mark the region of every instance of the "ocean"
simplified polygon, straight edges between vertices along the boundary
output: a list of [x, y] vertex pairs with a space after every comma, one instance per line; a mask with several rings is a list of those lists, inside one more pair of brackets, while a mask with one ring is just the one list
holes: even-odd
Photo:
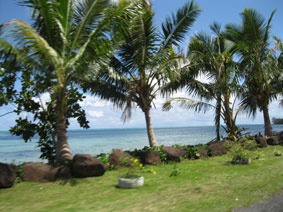
[[[67, 134], [68, 136], [68, 141], [73, 154], [82, 153], [84, 154], [97, 155], [101, 153], [108, 153], [115, 149], [130, 150], [142, 148], [149, 145], [147, 136], [146, 129], [91, 129], [89, 130], [69, 130]], [[11, 136], [9, 132], [5, 131], [0, 131], [0, 162], [18, 164], [24, 162], [47, 162], [39, 159], [40, 151], [37, 145], [37, 137], [33, 138], [31, 142], [25, 143], [21, 137]], [[215, 127], [211, 126], [201, 126], [197, 127], [159, 128], [154, 129], [155, 134], [158, 145], [171, 145], [175, 144], [186, 145], [205, 144], [215, 138]], [[242, 133], [248, 133], [255, 134], [264, 131], [264, 125], [243, 125], [243, 127], [247, 129]], [[283, 131], [283, 125], [273, 125], [273, 131]], [[224, 132], [221, 133], [225, 136]]]

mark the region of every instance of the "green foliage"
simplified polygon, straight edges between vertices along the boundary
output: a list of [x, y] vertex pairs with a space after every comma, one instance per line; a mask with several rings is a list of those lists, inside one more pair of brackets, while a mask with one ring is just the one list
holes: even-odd
[[114, 169], [114, 165], [111, 164], [109, 160], [110, 154], [108, 153], [106, 154], [101, 154], [97, 156], [98, 161], [99, 160], [107, 166], [108, 170], [112, 170]]
[[274, 150], [274, 156], [282, 156], [282, 151], [278, 150]]
[[234, 142], [233, 142], [230, 147], [230, 151], [233, 157], [233, 159], [246, 160], [247, 160], [251, 158], [250, 151], [249, 151], [243, 147], [240, 143]]
[[177, 167], [177, 164], [175, 163], [171, 172], [169, 176], [170, 177], [175, 177], [179, 175], [180, 175], [181, 172], [180, 171]]
[[251, 151], [253, 151], [257, 149], [257, 142], [256, 144], [255, 140], [249, 140], [245, 141], [243, 145], [244, 149]]
[[272, 120], [273, 124], [277, 125], [282, 124], [283, 124], [283, 119], [281, 118], [274, 118], [273, 116]]
[[[15, 54], [13, 50], [13, 46], [12, 46], [0, 38], [0, 107], [4, 105], [6, 105], [11, 102], [16, 94], [15, 84], [16, 80], [16, 75], [19, 70], [21, 67], [17, 60], [16, 54]], [[2, 26], [4, 25], [0, 25], [0, 37], [2, 33]]]
[[18, 165], [17, 166], [17, 175], [16, 182], [19, 183], [23, 181], [23, 168], [26, 163], [22, 163]]
[[163, 145], [159, 146], [149, 147], [145, 147], [140, 151], [146, 152], [150, 150], [153, 150], [159, 152], [161, 160], [161, 161], [166, 162], [167, 160], [167, 154], [163, 153], [162, 148], [163, 150]]
[[199, 147], [203, 147], [205, 150], [207, 146], [208, 145], [200, 144], [195, 146], [187, 145], [184, 147], [187, 149], [188, 153], [188, 158], [193, 159], [197, 159], [201, 156], [200, 155], [197, 151]]
[[253, 150], [252, 157], [253, 160], [258, 160], [263, 158], [263, 156], [262, 152], [261, 152], [257, 150], [255, 150], [254, 152]]
[[200, 157], [199, 153], [197, 153], [198, 147], [199, 146], [192, 146], [188, 145], [184, 147], [187, 149], [188, 153], [188, 158], [195, 159]]
[[[40, 101], [36, 101], [32, 96], [36, 96], [36, 91], [28, 78], [24, 78], [21, 84], [25, 85], [22, 90], [16, 98], [15, 101], [17, 108], [15, 111], [18, 115], [23, 112], [27, 112], [30, 116], [34, 117], [32, 119], [27, 116], [25, 118], [19, 117], [16, 121], [15, 126], [11, 127], [10, 131], [12, 135], [21, 136], [25, 142], [31, 141], [32, 137], [38, 136], [38, 146], [41, 152], [40, 158], [47, 159], [50, 164], [54, 164], [56, 154], [55, 150], [56, 134], [55, 130], [56, 120], [56, 115], [54, 105], [51, 101], [46, 102], [46, 108]], [[85, 112], [81, 107], [78, 102], [82, 101], [84, 97], [77, 89], [70, 88], [69, 94], [67, 100], [68, 109], [66, 113], [66, 118], [76, 118], [82, 128], [89, 128], [88, 121], [86, 120], [86, 116]], [[66, 125], [68, 128], [69, 122], [67, 121]]]
[[121, 177], [128, 178], [136, 178], [141, 176], [139, 174], [143, 168], [143, 164], [138, 161], [140, 160], [136, 159], [127, 157], [125, 158], [121, 157], [120, 159], [119, 157], [120, 164], [127, 167], [127, 171], [124, 176]]

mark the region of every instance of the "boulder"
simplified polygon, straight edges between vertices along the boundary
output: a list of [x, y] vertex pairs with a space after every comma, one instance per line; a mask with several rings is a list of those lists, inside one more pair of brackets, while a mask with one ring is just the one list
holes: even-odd
[[61, 166], [54, 168], [53, 172], [54, 172], [56, 180], [57, 179], [70, 179], [72, 176], [71, 172], [71, 168], [69, 166], [65, 165], [66, 166]]
[[173, 147], [165, 146], [162, 148], [162, 152], [167, 155], [167, 160], [178, 162], [180, 162], [180, 158], [185, 157], [187, 158], [189, 154], [188, 153], [187, 149], [184, 147]]
[[14, 166], [8, 164], [2, 163], [0, 163], [0, 188], [8, 188], [12, 187], [15, 180], [17, 176], [17, 168]]
[[227, 153], [229, 149], [229, 148], [224, 146], [224, 143], [217, 141], [219, 142], [211, 143], [207, 148], [207, 149], [210, 153], [210, 154], [212, 157], [217, 156], [223, 155]]
[[199, 158], [202, 158], [200, 159], [204, 158], [208, 158], [207, 150], [201, 146], [199, 146], [197, 150], [198, 155], [199, 153]]
[[256, 142], [258, 147], [263, 148], [267, 147], [267, 141], [265, 136], [257, 136], [256, 138]]
[[73, 176], [76, 177], [83, 178], [87, 177], [102, 176], [105, 172], [107, 168], [107, 166], [96, 158], [95, 158], [88, 154], [78, 154], [74, 156], [74, 157], [71, 164], [71, 171]]
[[120, 150], [116, 150], [114, 151], [110, 154], [109, 159], [110, 163], [116, 167], [118, 166], [122, 166], [126, 164], [121, 164], [123, 163], [122, 161], [123, 159], [127, 159], [128, 158], [133, 159], [133, 157], [129, 154]]
[[50, 181], [55, 181], [56, 179], [56, 172], [52, 166], [46, 164], [38, 163], [34, 163], [30, 162], [30, 163], [25, 164], [23, 168], [23, 180], [26, 181], [47, 182]]
[[268, 137], [267, 140], [267, 144], [270, 145], [279, 145], [280, 143], [279, 144], [279, 140], [278, 136], [270, 136], [272, 137]]
[[152, 165], [157, 165], [161, 164], [161, 163], [160, 153], [159, 152], [152, 150], [148, 150], [150, 151], [143, 152], [142, 156], [141, 154], [141, 159], [142, 163]]

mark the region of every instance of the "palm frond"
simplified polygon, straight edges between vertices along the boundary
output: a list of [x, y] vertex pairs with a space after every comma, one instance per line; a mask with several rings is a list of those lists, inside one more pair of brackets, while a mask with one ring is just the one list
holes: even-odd
[[[58, 9], [58, 2], [49, 0], [25, 0], [18, 3], [21, 6], [26, 6], [31, 8], [32, 10], [32, 18], [34, 21], [32, 25], [32, 26], [52, 47], [58, 51], [62, 46], [62, 40], [60, 39], [59, 38], [61, 31], [60, 27], [58, 25], [58, 20], [59, 16]], [[62, 2], [72, 2], [69, 0], [65, 1], [61, 0], [59, 1]]]
[[221, 24], [217, 23], [218, 22], [214, 22], [209, 26], [211, 30], [216, 36], [220, 36], [221, 34]]
[[132, 96], [126, 96], [126, 102], [123, 104], [122, 103], [121, 106], [122, 108], [122, 105], [126, 105], [124, 107], [124, 108], [123, 112], [121, 116], [121, 119], [124, 123], [130, 119], [132, 114], [132, 109], [133, 103], [131, 97]]
[[103, 12], [104, 12], [106, 8], [110, 6], [110, 1], [108, 0], [80, 0], [82, 1], [77, 1], [75, 5], [74, 4], [75, 10], [74, 8], [76, 26], [76, 30], [73, 41], [71, 47], [71, 51], [73, 51], [73, 49], [77, 43], [79, 39], [83, 39], [86, 34], [90, 33], [95, 34], [94, 32], [96, 27], [99, 22], [103, 17]]
[[163, 105], [162, 107], [163, 111], [168, 111], [173, 107], [173, 103], [177, 104], [180, 107], [187, 110], [193, 110], [197, 112], [204, 111], [202, 112], [206, 112], [209, 109], [214, 108], [216, 107], [208, 103], [202, 101], [196, 100], [190, 98], [180, 97], [174, 97], [176, 98], [171, 98], [167, 100], [166, 101]]
[[172, 16], [166, 18], [166, 22], [162, 24], [163, 42], [162, 41], [161, 51], [166, 48], [167, 48], [172, 45], [178, 46], [184, 39], [187, 32], [191, 29], [192, 25], [199, 14], [201, 10], [200, 9], [196, 3], [195, 5], [193, 0], [191, 3], [186, 3], [182, 8], [178, 9], [177, 13], [176, 14], [172, 14]]
[[61, 58], [57, 51], [50, 46], [45, 39], [38, 34], [31, 26], [24, 22], [20, 20], [16, 20], [8, 23], [6, 25], [8, 29], [10, 34], [8, 35], [10, 36], [14, 39], [18, 46], [20, 46], [28, 50], [29, 50], [28, 54], [32, 55], [32, 57], [42, 58], [42, 56], [51, 61], [54, 66], [58, 66], [63, 63], [62, 62], [60, 58]]

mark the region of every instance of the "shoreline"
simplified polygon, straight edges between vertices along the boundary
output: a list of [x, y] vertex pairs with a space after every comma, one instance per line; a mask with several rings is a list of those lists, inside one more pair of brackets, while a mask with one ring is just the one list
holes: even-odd
[[[145, 129], [124, 129], [102, 130], [93, 129], [89, 130], [70, 130], [68, 134], [69, 140], [69, 144], [73, 154], [89, 154], [94, 156], [104, 153], [110, 153], [114, 149], [120, 149], [124, 151], [128, 150], [141, 149], [145, 146], [149, 146]], [[215, 137], [215, 131], [213, 126], [208, 127], [202, 126], [204, 127], [193, 127], [171, 128], [162, 128], [156, 129], [156, 136], [158, 144], [159, 145], [171, 146], [176, 144], [183, 145], [188, 145], [205, 144], [214, 139]], [[2, 137], [0, 133], [0, 161], [7, 163], [19, 163], [33, 161], [43, 161], [38, 158], [41, 154], [36, 142], [38, 140], [35, 138], [30, 142], [25, 143], [20, 137], [10, 135], [9, 132], [2, 132]], [[250, 128], [247, 132], [251, 131], [257, 133], [263, 130], [263, 125], [243, 125]], [[273, 125], [275, 131], [283, 131], [283, 125]]]

